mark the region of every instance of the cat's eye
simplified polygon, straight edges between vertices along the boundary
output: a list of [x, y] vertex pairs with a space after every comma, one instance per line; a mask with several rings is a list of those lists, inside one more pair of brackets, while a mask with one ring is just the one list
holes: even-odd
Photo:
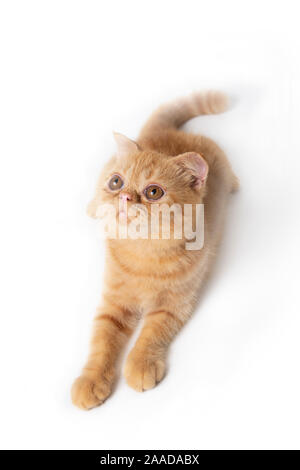
[[109, 189], [113, 191], [115, 190], [119, 190], [123, 187], [124, 183], [120, 175], [116, 174], [114, 174], [110, 179], [108, 183], [108, 185]]
[[144, 191], [144, 193], [147, 199], [150, 200], [154, 201], [158, 200], [164, 195], [164, 191], [160, 186], [156, 185], [152, 184], [154, 185], [149, 185]]

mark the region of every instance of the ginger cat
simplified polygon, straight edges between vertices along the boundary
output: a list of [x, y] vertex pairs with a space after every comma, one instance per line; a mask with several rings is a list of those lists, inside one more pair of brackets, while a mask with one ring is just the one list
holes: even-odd
[[227, 106], [226, 96], [218, 92], [199, 93], [163, 106], [152, 115], [142, 130], [137, 143], [116, 133], [117, 153], [104, 168], [99, 180], [95, 197], [89, 205], [88, 214], [96, 218], [99, 205], [103, 203], [113, 204], [118, 211], [119, 221], [127, 219], [130, 205], [138, 203], [143, 205], [147, 218], [153, 205], [162, 204], [204, 204], [205, 214], [204, 235], [205, 241], [202, 249], [188, 250], [185, 245], [186, 239], [184, 235], [179, 239], [107, 239], [107, 258], [103, 299], [96, 316], [90, 353], [81, 376], [77, 378], [72, 387], [72, 402], [82, 409], [89, 409], [101, 404], [111, 394], [119, 355], [139, 320], [143, 315], [143, 327], [134, 347], [127, 358], [124, 373], [128, 385], [138, 391], [144, 391], [153, 388], [165, 375], [167, 349], [174, 337], [190, 317], [196, 304], [200, 288], [210, 268], [221, 233], [225, 210], [229, 194], [238, 188], [238, 182], [224, 153], [213, 141], [205, 137], [183, 132], [177, 129], [188, 120], [202, 114], [213, 114], [225, 111]]

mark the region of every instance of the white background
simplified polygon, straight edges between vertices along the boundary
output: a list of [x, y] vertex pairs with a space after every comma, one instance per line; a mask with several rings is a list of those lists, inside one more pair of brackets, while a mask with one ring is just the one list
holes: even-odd
[[[0, 72], [1, 309], [0, 444], [2, 448], [135, 449], [299, 448], [299, 326], [299, 244], [300, 148], [298, 136], [300, 99], [299, 36], [297, 2], [285, 1], [108, 1], [10, 1], [0, 2]], [[241, 191], [231, 199], [226, 231], [213, 278], [204, 292], [198, 311], [171, 347], [168, 377], [154, 390], [140, 395], [129, 388], [122, 377], [113, 396], [101, 407], [89, 412], [81, 411], [71, 406], [69, 392], [73, 380], [79, 373], [87, 354], [92, 321], [101, 292], [104, 248], [97, 234], [97, 224], [85, 216], [85, 207], [92, 195], [100, 168], [114, 150], [112, 129], [134, 138], [150, 112], [162, 102], [203, 88], [217, 88], [228, 92], [232, 98], [232, 108], [227, 114], [197, 118], [186, 127], [214, 138], [226, 151], [241, 182]]]

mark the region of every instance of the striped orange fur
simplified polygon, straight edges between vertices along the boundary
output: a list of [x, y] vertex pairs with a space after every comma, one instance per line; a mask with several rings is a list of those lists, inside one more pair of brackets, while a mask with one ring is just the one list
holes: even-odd
[[[74, 383], [72, 389], [72, 402], [85, 410], [101, 404], [111, 393], [116, 373], [116, 364], [121, 351], [141, 317], [144, 324], [135, 345], [127, 358], [124, 373], [128, 384], [138, 391], [144, 391], [154, 387], [164, 376], [167, 350], [171, 341], [191, 315], [195, 307], [201, 286], [211, 266], [221, 234], [225, 211], [229, 194], [238, 188], [238, 182], [224, 153], [212, 140], [200, 135], [188, 134], [178, 129], [184, 122], [198, 115], [222, 112], [226, 109], [227, 100], [223, 94], [216, 92], [196, 94], [163, 106], [156, 111], [143, 128], [137, 143], [116, 133], [118, 150], [105, 167], [99, 178], [95, 196], [88, 208], [88, 214], [95, 218], [100, 203], [111, 203], [118, 207], [120, 197], [124, 194], [130, 203], [144, 203], [147, 218], [152, 203], [146, 200], [143, 190], [149, 184], [155, 183], [166, 189], [163, 203], [170, 204], [205, 204], [205, 243], [201, 250], [189, 251], [185, 249], [185, 239], [107, 240], [107, 258], [103, 299], [96, 318], [89, 357], [80, 377]], [[108, 190], [107, 180], [114, 174], [121, 175], [125, 185], [115, 193]]]

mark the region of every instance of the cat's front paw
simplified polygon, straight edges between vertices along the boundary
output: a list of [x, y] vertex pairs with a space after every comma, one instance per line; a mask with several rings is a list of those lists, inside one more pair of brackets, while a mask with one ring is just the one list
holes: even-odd
[[111, 391], [111, 386], [107, 381], [103, 380], [94, 380], [82, 375], [83, 376], [78, 377], [73, 384], [71, 391], [71, 396], [73, 404], [78, 407], [82, 409], [87, 410], [102, 404], [106, 398], [110, 395]]
[[140, 392], [148, 390], [155, 387], [163, 378], [165, 374], [166, 367], [164, 358], [156, 358], [152, 357], [146, 353], [140, 352], [133, 350], [129, 355], [125, 366], [124, 375], [129, 386]]

